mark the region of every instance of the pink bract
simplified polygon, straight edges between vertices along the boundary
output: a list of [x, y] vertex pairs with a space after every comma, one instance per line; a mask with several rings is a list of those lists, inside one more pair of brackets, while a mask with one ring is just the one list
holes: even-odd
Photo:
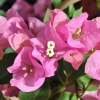
[[[49, 72], [49, 75], [46, 75], [50, 77], [51, 76], [55, 74], [51, 74], [55, 72], [56, 69], [57, 71], [57, 67], [58, 67], [56, 63], [55, 65], [56, 61], [57, 61], [62, 58], [65, 52], [68, 51], [69, 48], [67, 48], [66, 43], [65, 44], [53, 28], [49, 26], [46, 26], [43, 30], [39, 32], [36, 38], [31, 39], [31, 42], [34, 47], [34, 49], [32, 53], [32, 55], [38, 59], [43, 65], [46, 72], [44, 73], [48, 73]], [[54, 49], [54, 54], [55, 52], [54, 56], [50, 57], [46, 54], [46, 52], [47, 48], [48, 50], [47, 45], [49, 41], [51, 41], [55, 44]], [[49, 71], [49, 69], [48, 65], [49, 67], [51, 64], [52, 71]], [[48, 66], [46, 66], [47, 64]]]
[[33, 8], [35, 16], [36, 16], [43, 19], [45, 15], [47, 8], [51, 8], [51, 0], [39, 0], [38, 2], [33, 5]]
[[50, 14], [50, 22], [53, 28], [55, 29], [59, 26], [60, 26], [64, 25], [68, 23], [68, 20], [66, 15], [63, 11], [59, 9], [57, 9], [53, 10]]
[[75, 40], [74, 40], [72, 36], [68, 30], [67, 26], [61, 26], [56, 29], [58, 30], [56, 30], [59, 35], [69, 48], [73, 49], [77, 49], [79, 52], [83, 52], [82, 53], [87, 51], [86, 47], [81, 43], [79, 41]]
[[21, 90], [25, 92], [28, 92], [33, 91], [37, 89], [43, 84], [45, 79], [43, 66], [38, 63], [36, 59], [33, 58], [31, 54], [32, 52], [32, 48], [30, 47], [24, 47], [20, 53], [18, 55], [15, 60], [13, 65], [8, 68], [8, 71], [11, 73], [13, 73], [13, 77], [10, 81], [11, 85], [14, 86], [15, 86]]
[[71, 34], [72, 34], [79, 28], [81, 28], [84, 21], [87, 20], [88, 16], [88, 14], [86, 13], [82, 13], [81, 15], [75, 18], [73, 18], [65, 25], [67, 26], [70, 33]]
[[10, 97], [14, 96], [18, 96], [18, 94], [20, 90], [18, 88], [11, 86], [9, 85], [11, 84], [2, 84], [4, 85], [0, 85], [0, 89], [4, 95], [5, 96]]
[[90, 100], [88, 99], [93, 100], [99, 100], [97, 96], [97, 91], [86, 91], [82, 97], [82, 100]]
[[84, 59], [83, 55], [81, 55], [83, 54], [75, 50], [70, 50], [67, 52], [66, 53], [64, 56], [64, 60], [71, 63], [73, 68], [76, 70], [78, 70], [79, 67], [82, 63]]
[[95, 22], [99, 30], [100, 28], [100, 17], [97, 17], [91, 20], [94, 22]]
[[84, 21], [82, 28], [82, 32], [80, 34], [82, 35], [80, 39], [80, 41], [84, 46], [85, 44], [85, 47], [89, 50], [93, 49], [100, 40], [100, 32], [97, 27], [95, 23], [95, 22], [90, 21], [86, 20], [88, 21]]
[[99, 34], [100, 32], [97, 27], [95, 22], [88, 20], [87, 19], [88, 16], [87, 13], [82, 13], [81, 15], [77, 17], [70, 20], [65, 26], [61, 26], [56, 29], [56, 30], [60, 37], [62, 37], [63, 40], [67, 43], [68, 43], [68, 44], [71, 48], [78, 49], [79, 51], [84, 53], [87, 52], [95, 47], [98, 42], [99, 42], [100, 38], [100, 34]]
[[12, 8], [16, 10], [16, 12], [17, 10], [19, 14], [26, 20], [28, 19], [28, 17], [34, 16], [33, 5], [30, 4], [24, 0], [15, 0], [17, 1], [13, 4]]
[[18, 53], [22, 50], [22, 48], [26, 46], [30, 46], [31, 47], [30, 39], [26, 34], [19, 31], [18, 33], [15, 33], [10, 36], [9, 37], [8, 39], [11, 47]]
[[89, 75], [90, 76], [95, 79], [100, 80], [100, 76], [99, 78], [100, 74], [100, 50], [98, 50], [94, 52], [88, 59], [85, 66], [85, 73]]
[[35, 35], [33, 36], [37, 36], [37, 35], [45, 26], [45, 24], [36, 18], [32, 17], [29, 17], [28, 21], [29, 23], [28, 22], [29, 26], [29, 30]]

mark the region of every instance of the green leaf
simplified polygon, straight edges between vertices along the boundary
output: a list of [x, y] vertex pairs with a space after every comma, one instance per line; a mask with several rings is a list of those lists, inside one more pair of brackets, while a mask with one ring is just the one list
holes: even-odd
[[98, 86], [93, 85], [91, 84], [87, 89], [87, 91], [94, 91], [98, 90]]
[[8, 0], [0, 0], [0, 6], [1, 6]]
[[48, 8], [45, 14], [45, 16], [43, 20], [43, 22], [45, 22], [49, 20], [49, 14], [51, 11], [52, 10]]
[[78, 83], [81, 88], [86, 88], [86, 87], [89, 83], [91, 79], [88, 75], [84, 75], [84, 76], [79, 77], [77, 80]]
[[86, 62], [89, 56], [86, 54], [82, 55], [84, 56], [84, 61], [82, 62]]
[[12, 65], [17, 54], [15, 53], [8, 53], [10, 54], [5, 54], [3, 58], [0, 62], [1, 62], [0, 65], [0, 84], [4, 84], [9, 83], [9, 81], [12, 77], [12, 76], [9, 72], [8, 74], [7, 68]]
[[56, 7], [63, 1], [61, 0], [52, 0], [52, 4]]
[[73, 17], [74, 11], [75, 13], [75, 9], [74, 5], [70, 5], [69, 8], [69, 16], [72, 17]]
[[28, 93], [20, 91], [19, 96], [20, 100], [48, 100], [50, 93], [50, 87], [48, 82], [47, 81], [42, 85], [44, 86], [41, 86], [38, 90], [31, 92], [26, 92]]
[[3, 93], [0, 91], [0, 100], [8, 100], [8, 99], [4, 97]]
[[75, 94], [71, 94], [70, 92], [66, 92], [62, 93], [58, 100], [77, 100], [77, 98]]
[[2, 10], [0, 10], [0, 15], [2, 16], [6, 16], [6, 12]]
[[4, 51], [5, 54], [12, 53], [16, 53], [11, 47], [7, 47]]
[[[86, 75], [79, 77], [77, 80], [78, 84], [82, 89], [86, 88], [89, 83], [91, 79], [88, 75]], [[87, 91], [93, 91], [98, 90], [98, 86], [96, 86], [92, 84], [88, 86], [90, 87], [87, 88]]]
[[82, 6], [80, 9], [76, 10], [73, 14], [73, 18], [79, 16], [82, 12], [82, 8], [83, 10]]

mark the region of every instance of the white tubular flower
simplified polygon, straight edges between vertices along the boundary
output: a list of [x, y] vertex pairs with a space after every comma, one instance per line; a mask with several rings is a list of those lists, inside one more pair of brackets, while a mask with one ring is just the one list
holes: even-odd
[[53, 48], [51, 49], [55, 48], [55, 43], [52, 41], [48, 41], [47, 44], [47, 48]]
[[55, 54], [52, 48], [48, 48], [46, 51], [46, 55], [50, 56], [48, 57], [53, 57]]

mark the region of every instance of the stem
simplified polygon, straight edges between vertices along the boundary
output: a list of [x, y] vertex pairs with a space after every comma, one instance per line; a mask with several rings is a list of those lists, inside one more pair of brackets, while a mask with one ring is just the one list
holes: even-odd
[[76, 81], [75, 85], [75, 89], [77, 98], [77, 100], [79, 96], [78, 91], [78, 85]]
[[75, 70], [74, 69], [71, 73], [70, 72], [66, 78], [66, 82], [68, 82], [68, 80], [71, 75]]
[[84, 90], [83, 90], [81, 94], [79, 94], [78, 83], [76, 81], [75, 86], [75, 87], [77, 99], [81, 98], [86, 91], [93, 81], [93, 79], [91, 79], [89, 83]]
[[54, 93], [52, 93], [54, 94], [50, 96], [49, 100], [55, 99], [53, 98], [58, 95], [59, 95], [64, 91], [66, 90], [66, 87], [64, 86], [60, 88]]
[[57, 70], [56, 73], [60, 82], [61, 82], [63, 86], [66, 86], [65, 82], [63, 81], [58, 72]]
[[85, 89], [84, 89], [82, 93], [79, 97], [83, 97], [82, 96], [86, 91], [93, 81], [93, 79], [91, 79], [89, 83]]
[[58, 71], [57, 69], [56, 73], [60, 82], [62, 83], [62, 85], [67, 87], [75, 83], [77, 81], [73, 80], [75, 81], [70, 81], [67, 80], [72, 73], [75, 71], [73, 71], [68, 75], [66, 80], [68, 81], [66, 81], [64, 82], [60, 76]]
[[63, 10], [72, 4], [73, 4], [82, 0], [65, 0], [56, 8]]

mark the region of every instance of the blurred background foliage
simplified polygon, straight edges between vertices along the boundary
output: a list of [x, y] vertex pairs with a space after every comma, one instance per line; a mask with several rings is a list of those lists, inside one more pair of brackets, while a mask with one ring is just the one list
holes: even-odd
[[[100, 15], [100, 0], [79, 0], [81, 1], [74, 4], [76, 9], [80, 9], [78, 8], [83, 7], [83, 10], [81, 11], [86, 12], [89, 14], [89, 19], [91, 19], [95, 17]], [[15, 0], [0, 0], [0, 15], [4, 15], [3, 16], [5, 15], [5, 11], [6, 11], [12, 7], [12, 5], [17, 1]], [[52, 9], [56, 8], [56, 6], [57, 8], [59, 4], [60, 6], [61, 2], [66, 1], [69, 1], [67, 0], [52, 0]], [[38, 0], [24, 0], [31, 5], [35, 4]]]

